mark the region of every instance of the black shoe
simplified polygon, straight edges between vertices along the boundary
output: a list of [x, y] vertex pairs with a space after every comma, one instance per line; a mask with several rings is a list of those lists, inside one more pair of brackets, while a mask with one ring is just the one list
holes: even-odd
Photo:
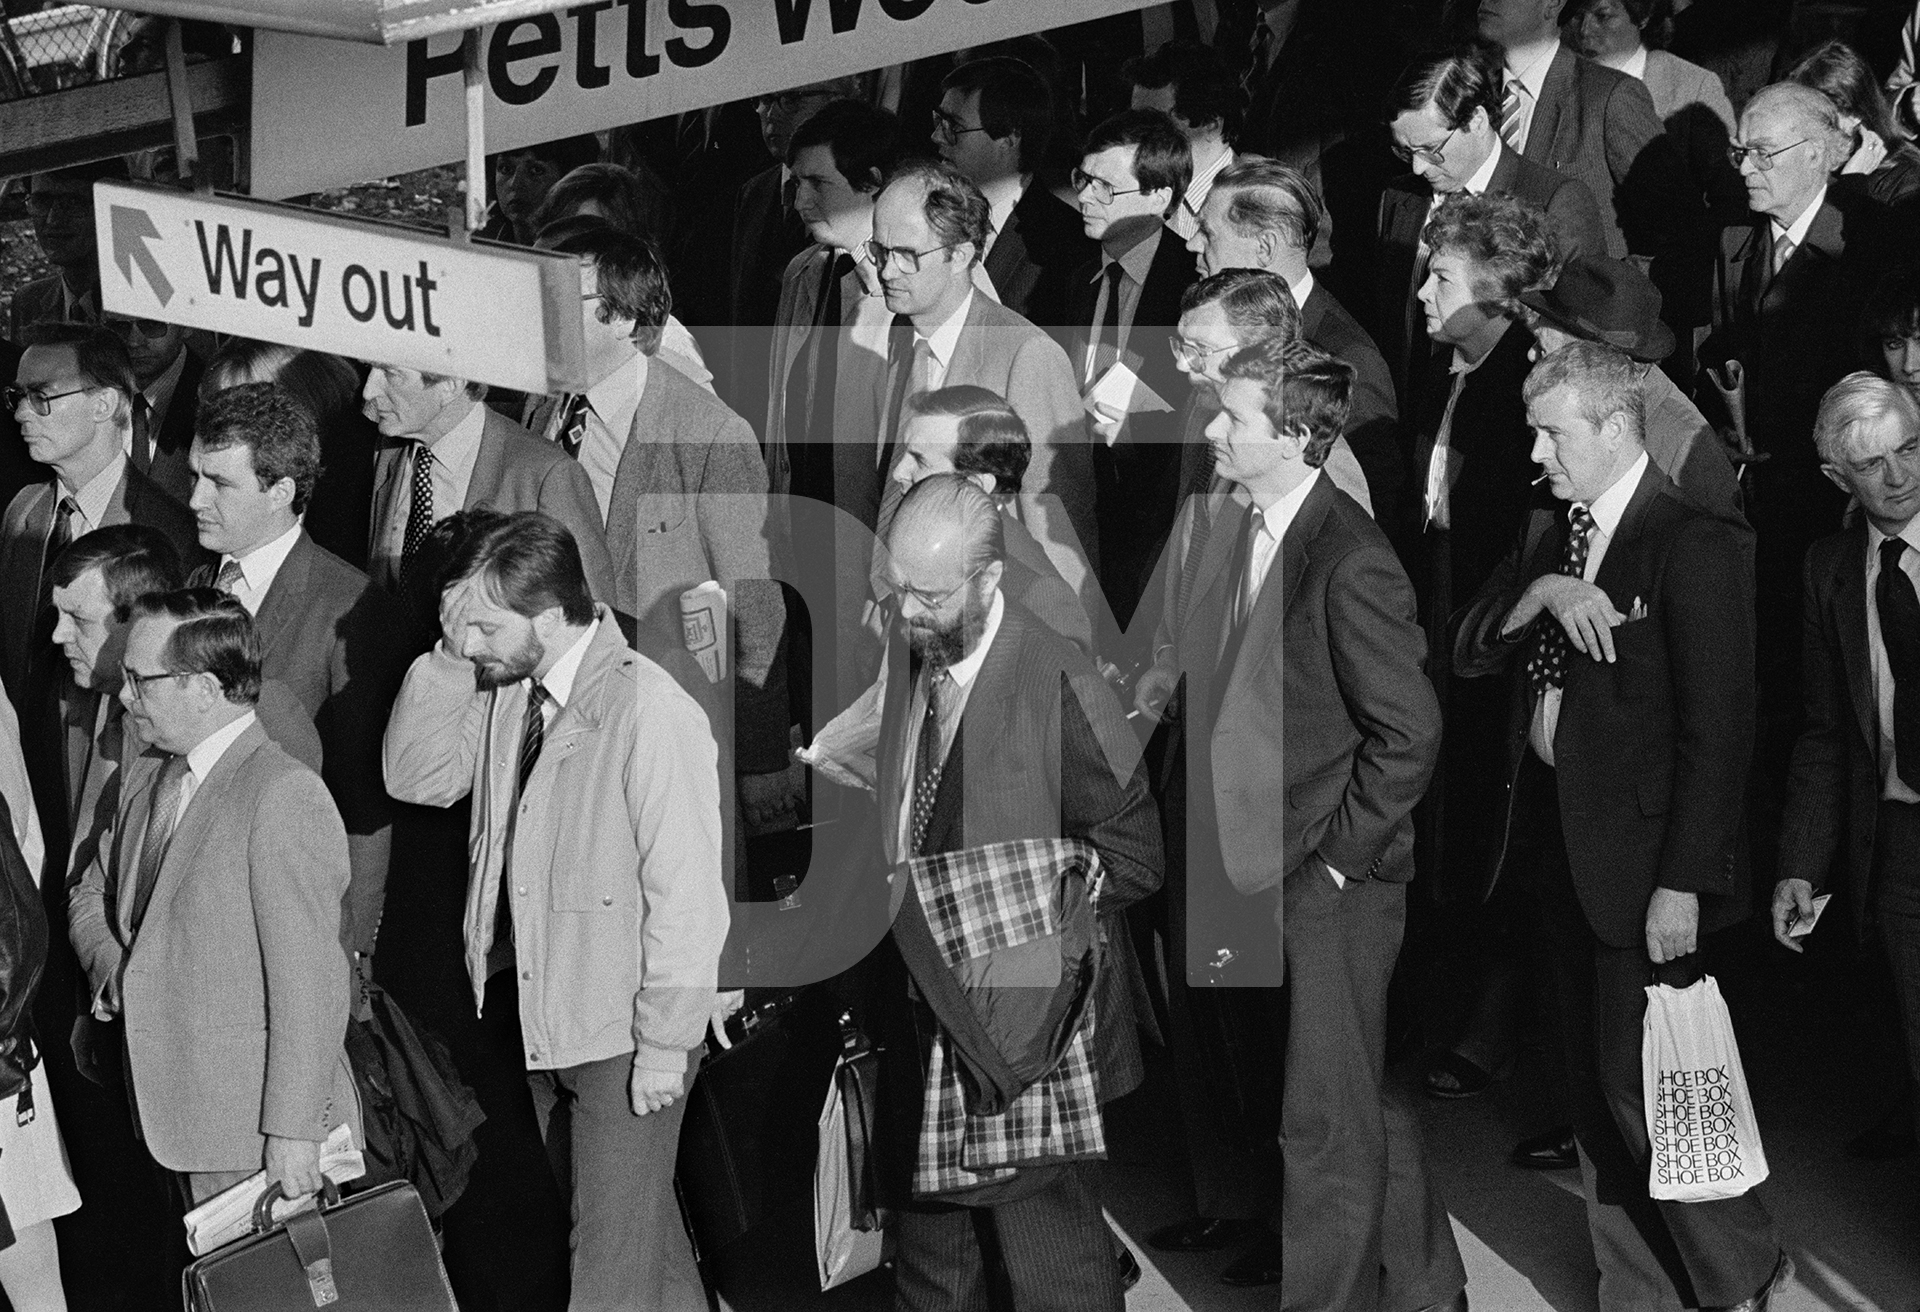
[[1279, 1237], [1269, 1231], [1263, 1233], [1252, 1245], [1221, 1272], [1218, 1278], [1220, 1283], [1233, 1287], [1257, 1287], [1279, 1283], [1282, 1273], [1282, 1249]]
[[1903, 1107], [1848, 1141], [1844, 1150], [1850, 1158], [1868, 1161], [1889, 1161], [1910, 1158], [1920, 1151], [1920, 1141], [1917, 1141], [1910, 1111]]
[[1141, 1281], [1143, 1273], [1138, 1261], [1129, 1249], [1122, 1247], [1117, 1255], [1123, 1292], [1129, 1291]]
[[1244, 1222], [1201, 1216], [1160, 1228], [1147, 1236], [1147, 1244], [1156, 1250], [1170, 1252], [1210, 1252], [1222, 1249], [1239, 1240], [1244, 1230]]
[[1509, 1158], [1511, 1164], [1527, 1169], [1542, 1170], [1574, 1169], [1578, 1166], [1577, 1142], [1570, 1126], [1558, 1126], [1543, 1133], [1520, 1140], [1511, 1150]]

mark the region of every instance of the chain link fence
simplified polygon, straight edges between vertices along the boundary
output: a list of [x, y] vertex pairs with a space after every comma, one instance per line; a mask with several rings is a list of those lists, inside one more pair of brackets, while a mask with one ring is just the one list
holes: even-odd
[[144, 16], [79, 4], [41, 4], [31, 0], [6, 0], [0, 7], [6, 18], [0, 25], [0, 100], [10, 100], [69, 88], [160, 67], [164, 58], [155, 21]]

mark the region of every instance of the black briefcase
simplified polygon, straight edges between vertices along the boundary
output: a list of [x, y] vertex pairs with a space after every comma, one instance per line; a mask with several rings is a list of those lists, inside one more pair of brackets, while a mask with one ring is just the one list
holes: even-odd
[[270, 1186], [256, 1207], [254, 1236], [235, 1242], [194, 1262], [182, 1276], [187, 1312], [301, 1312], [323, 1308], [346, 1312], [458, 1312], [420, 1196], [411, 1184], [397, 1180], [342, 1199], [330, 1183], [320, 1207], [303, 1211], [274, 1224], [268, 1220], [270, 1205], [280, 1197], [278, 1186]]

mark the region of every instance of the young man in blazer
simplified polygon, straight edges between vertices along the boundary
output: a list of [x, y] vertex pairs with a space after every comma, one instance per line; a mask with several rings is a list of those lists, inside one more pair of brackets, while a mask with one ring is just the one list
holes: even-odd
[[354, 876], [343, 923], [358, 969], [368, 973], [384, 901], [393, 807], [377, 775], [380, 735], [396, 692], [407, 652], [404, 619], [398, 605], [358, 570], [311, 541], [300, 521], [321, 467], [319, 438], [307, 409], [274, 383], [232, 387], [213, 396], [202, 410], [188, 460], [196, 481], [191, 500], [203, 549], [218, 554], [218, 563], [201, 568], [191, 581], [231, 593], [254, 618], [265, 677], [284, 685], [304, 707], [320, 737], [324, 756], [322, 773], [346, 826]]
[[1578, 179], [1522, 157], [1499, 134], [1501, 96], [1498, 66], [1479, 48], [1467, 48], [1419, 58], [1403, 72], [1388, 101], [1388, 124], [1394, 150], [1412, 171], [1389, 184], [1381, 194], [1373, 258], [1375, 303], [1372, 309], [1374, 336], [1387, 360], [1404, 410], [1412, 408], [1412, 392], [1433, 349], [1417, 294], [1427, 272], [1423, 232], [1434, 206], [1447, 196], [1462, 193], [1511, 197], [1545, 211], [1560, 258], [1604, 256], [1608, 245], [1599, 208], [1587, 186]]
[[662, 668], [628, 648], [610, 610], [590, 598], [576, 545], [563, 525], [537, 511], [504, 516], [472, 513], [446, 572], [440, 643], [414, 661], [386, 732], [385, 783], [403, 802], [444, 807], [471, 796], [470, 868], [464, 916], [466, 966], [476, 1007], [518, 1016], [528, 1082], [551, 1157], [571, 1164], [561, 1187], [573, 1210], [571, 1307], [699, 1312], [707, 1301], [675, 1200], [673, 1173], [681, 1121], [716, 994], [718, 964], [730, 917], [722, 875], [717, 752], [705, 714]]
[[320, 1188], [320, 1145], [336, 1124], [357, 1124], [357, 1097], [344, 1052], [350, 972], [339, 923], [349, 877], [346, 833], [323, 783], [269, 740], [252, 710], [261, 679], [260, 644], [251, 618], [235, 600], [209, 588], [146, 596], [136, 603], [124, 657], [128, 677], [120, 692], [133, 746], [113, 825], [72, 891], [72, 941], [85, 969], [94, 1017], [124, 1016], [129, 1075], [141, 1138], [157, 1162], [176, 1177], [188, 1208], [263, 1168], [290, 1199]]
[[1746, 875], [1739, 838], [1755, 727], [1753, 602], [1747, 533], [1682, 499], [1644, 451], [1636, 366], [1617, 348], [1581, 341], [1543, 358], [1524, 384], [1536, 460], [1569, 512], [1537, 511], [1523, 539], [1458, 620], [1454, 672], [1463, 678], [1506, 673], [1510, 689], [1508, 801], [1492, 875], [1532, 881], [1549, 958], [1605, 1307], [1675, 1307], [1674, 1287], [1653, 1253], [1678, 1254], [1701, 1306], [1763, 1312], [1793, 1270], [1755, 1193], [1711, 1202], [1651, 1202], [1641, 1048], [1647, 986], [1698, 980], [1700, 936], [1741, 919]]
[[1886, 951], [1899, 999], [1908, 1064], [1920, 1070], [1920, 975], [1914, 970], [1920, 923], [1920, 742], [1916, 740], [1915, 698], [1920, 698], [1904, 659], [1920, 635], [1920, 610], [1913, 581], [1920, 562], [1920, 409], [1905, 388], [1871, 374], [1855, 372], [1831, 389], [1819, 412], [1814, 434], [1827, 476], [1860, 501], [1863, 520], [1814, 544], [1804, 564], [1804, 725], [1791, 757], [1772, 916], [1775, 938], [1795, 953], [1803, 949], [1795, 929], [1814, 923], [1813, 897], [1830, 887], [1836, 862], [1845, 873], [1853, 930]]
[[[1221, 412], [1208, 428], [1220, 478], [1207, 516], [1190, 500], [1176, 533], [1205, 529], [1184, 614], [1174, 629], [1185, 676], [1189, 978], [1220, 962], [1219, 983], [1291, 986], [1281, 1116], [1284, 1175], [1278, 1212], [1283, 1305], [1335, 1309], [1465, 1307], [1465, 1275], [1444, 1209], [1427, 1183], [1418, 1120], [1385, 1085], [1385, 997], [1401, 941], [1412, 862], [1412, 810], [1429, 781], [1439, 749], [1440, 708], [1421, 666], [1425, 647], [1408, 581], [1379, 527], [1319, 469], [1347, 417], [1353, 369], [1302, 343], [1272, 341], [1242, 350], [1225, 365]], [[1263, 914], [1274, 922], [1264, 939], [1254, 927]], [[1237, 978], [1236, 963], [1252, 964], [1251, 978]]]

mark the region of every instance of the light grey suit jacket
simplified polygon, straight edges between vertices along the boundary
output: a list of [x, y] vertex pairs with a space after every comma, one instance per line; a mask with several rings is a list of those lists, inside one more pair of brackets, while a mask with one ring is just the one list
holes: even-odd
[[[574, 536], [594, 600], [610, 604], [614, 595], [613, 573], [595, 496], [583, 468], [552, 443], [542, 440], [498, 412], [483, 407], [483, 429], [462, 509], [490, 509], [504, 513], [538, 510], [561, 522]], [[410, 507], [409, 464], [404, 444], [385, 444], [376, 455], [369, 550], [369, 573], [386, 588], [396, 589], [399, 582], [399, 552]]]
[[261, 1166], [265, 1135], [316, 1141], [354, 1114], [353, 1087], [342, 1051], [349, 1004], [349, 963], [340, 941], [341, 902], [350, 878], [346, 836], [333, 802], [317, 775], [285, 754], [255, 722], [228, 748], [196, 789], [172, 836], [143, 916], [135, 908], [138, 862], [164, 754], [151, 749], [130, 760], [116, 822], [70, 895], [70, 936], [95, 996], [119, 975], [138, 1127], [155, 1160], [172, 1171], [240, 1171]]

